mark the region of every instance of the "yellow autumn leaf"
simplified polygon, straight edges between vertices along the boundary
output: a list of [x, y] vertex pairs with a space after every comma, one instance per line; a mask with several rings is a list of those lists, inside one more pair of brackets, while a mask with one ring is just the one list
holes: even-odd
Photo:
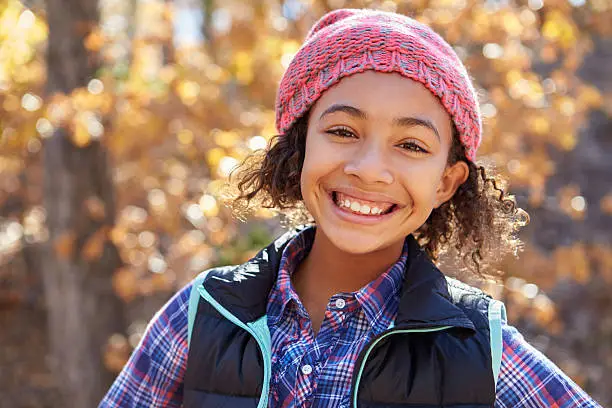
[[216, 200], [214, 196], [208, 194], [204, 194], [199, 201], [199, 205], [204, 215], [208, 217], [216, 217], [219, 213], [219, 208]]
[[225, 155], [225, 150], [219, 147], [217, 147], [210, 149], [206, 154], [208, 164], [213, 167], [219, 166], [218, 165], [221, 160]]
[[103, 227], [99, 229], [87, 239], [83, 247], [82, 251], [82, 255], [83, 259], [87, 261], [92, 262], [99, 260], [104, 250], [104, 247], [108, 239], [108, 227]]
[[566, 151], [570, 151], [574, 149], [577, 143], [577, 139], [574, 133], [572, 132], [564, 132], [558, 137], [558, 142], [561, 148]]
[[520, 35], [523, 29], [521, 22], [516, 14], [512, 12], [507, 12], [503, 14], [502, 19], [503, 26], [508, 35], [512, 36], [516, 36]]
[[581, 105], [596, 109], [600, 108], [604, 102], [602, 93], [598, 89], [593, 86], [585, 86], [587, 85], [581, 87], [578, 96], [578, 103]]
[[179, 142], [183, 145], [190, 145], [193, 143], [194, 139], [194, 135], [192, 131], [188, 129], [181, 129], [177, 134], [177, 138]]
[[87, 127], [83, 120], [75, 119], [73, 122], [72, 130], [70, 140], [78, 147], [83, 148], [87, 146], [91, 143], [91, 136]]
[[59, 258], [66, 260], [71, 259], [74, 253], [76, 238], [76, 234], [72, 231], [68, 231], [63, 233], [54, 240], [53, 247]]
[[178, 95], [181, 99], [184, 104], [189, 105], [193, 105], [197, 100], [200, 94], [200, 85], [196, 82], [188, 80], [184, 80], [179, 82], [176, 86], [176, 91]]
[[603, 197], [600, 201], [600, 207], [601, 209], [605, 214], [612, 215], [612, 193], [609, 193]]
[[131, 301], [138, 293], [138, 283], [139, 283], [134, 271], [129, 268], [120, 268], [114, 272], [112, 279], [112, 283], [115, 293], [122, 299], [127, 302]]
[[531, 118], [529, 122], [529, 129], [533, 132], [540, 135], [544, 135], [550, 132], [551, 125], [549, 119], [543, 116], [536, 116]]
[[219, 131], [214, 133], [214, 140], [217, 145], [221, 147], [230, 148], [234, 146], [239, 140], [239, 136], [237, 132], [233, 131]]
[[90, 218], [97, 221], [102, 221], [106, 215], [106, 211], [105, 204], [100, 197], [96, 196], [89, 196], [85, 201], [84, 205]]
[[94, 29], [85, 39], [84, 43], [86, 48], [91, 51], [96, 52], [100, 50], [104, 45], [106, 43], [106, 39], [100, 29]]

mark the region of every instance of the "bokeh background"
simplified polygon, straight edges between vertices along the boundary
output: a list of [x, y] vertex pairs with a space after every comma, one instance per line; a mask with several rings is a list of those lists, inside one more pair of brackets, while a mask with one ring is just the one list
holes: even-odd
[[264, 147], [275, 133], [273, 110], [277, 82], [313, 22], [325, 12], [338, 7], [369, 7], [406, 13], [430, 25], [452, 43], [476, 80], [486, 124], [480, 159], [494, 164], [508, 179], [507, 186], [532, 219], [520, 233], [526, 247], [519, 257], [506, 259], [495, 267], [506, 273], [500, 282], [482, 282], [488, 291], [507, 303], [511, 323], [517, 325], [527, 338], [605, 406], [612, 406], [612, 6], [611, 0], [422, 0], [400, 1], [288, 0], [30, 0], [1, 0], [0, 5], [0, 407], [94, 407], [134, 348], [153, 313], [177, 290], [202, 270], [215, 265], [242, 262], [283, 230], [277, 215], [261, 208], [248, 222], [238, 222], [220, 202], [221, 189], [232, 168], [251, 152]]

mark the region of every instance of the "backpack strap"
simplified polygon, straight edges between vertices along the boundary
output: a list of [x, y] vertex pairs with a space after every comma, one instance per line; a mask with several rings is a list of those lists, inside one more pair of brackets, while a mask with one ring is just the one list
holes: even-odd
[[188, 307], [188, 346], [190, 345], [190, 341], [192, 336], [193, 327], [195, 322], [195, 318], [198, 310], [199, 301], [201, 296], [198, 290], [198, 288], [203, 282], [208, 272], [206, 271], [199, 274], [192, 282], [190, 295]]
[[497, 385], [497, 381], [501, 370], [501, 366], [503, 350], [502, 325], [506, 323], [507, 320], [505, 307], [503, 303], [497, 300], [491, 299], [489, 303], [488, 312], [490, 336], [491, 353], [492, 361], [492, 367], [495, 385]]

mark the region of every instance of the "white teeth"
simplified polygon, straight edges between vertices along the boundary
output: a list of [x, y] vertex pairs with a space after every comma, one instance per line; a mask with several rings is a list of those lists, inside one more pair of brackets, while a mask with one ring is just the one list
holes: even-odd
[[352, 210], [352, 211], [360, 213], [366, 215], [377, 215], [382, 214], [383, 210], [377, 207], [371, 207], [366, 204], [360, 204], [356, 202], [352, 202], [348, 199], [344, 199], [344, 201], [340, 201], [338, 204], [340, 207], [344, 207]]

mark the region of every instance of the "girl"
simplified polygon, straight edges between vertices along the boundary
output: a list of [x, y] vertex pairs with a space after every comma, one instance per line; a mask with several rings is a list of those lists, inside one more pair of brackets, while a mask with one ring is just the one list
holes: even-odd
[[474, 159], [481, 139], [481, 121], [477, 98], [467, 72], [452, 48], [428, 27], [402, 15], [368, 10], [334, 10], [317, 22], [281, 80], [276, 105], [278, 136], [265, 153], [250, 157], [239, 170], [234, 207], [240, 209], [261, 205], [285, 210], [297, 219], [310, 219], [309, 225], [286, 233], [244, 265], [209, 269], [171, 299], [151, 322], [143, 338], [100, 407], [429, 407], [594, 407], [599, 406], [542, 354], [533, 349], [514, 328], [506, 325], [503, 306], [478, 290], [444, 276], [433, 263], [441, 251], [454, 250], [474, 273], [481, 274], [485, 251], [515, 251], [519, 242], [513, 239], [518, 210]]

